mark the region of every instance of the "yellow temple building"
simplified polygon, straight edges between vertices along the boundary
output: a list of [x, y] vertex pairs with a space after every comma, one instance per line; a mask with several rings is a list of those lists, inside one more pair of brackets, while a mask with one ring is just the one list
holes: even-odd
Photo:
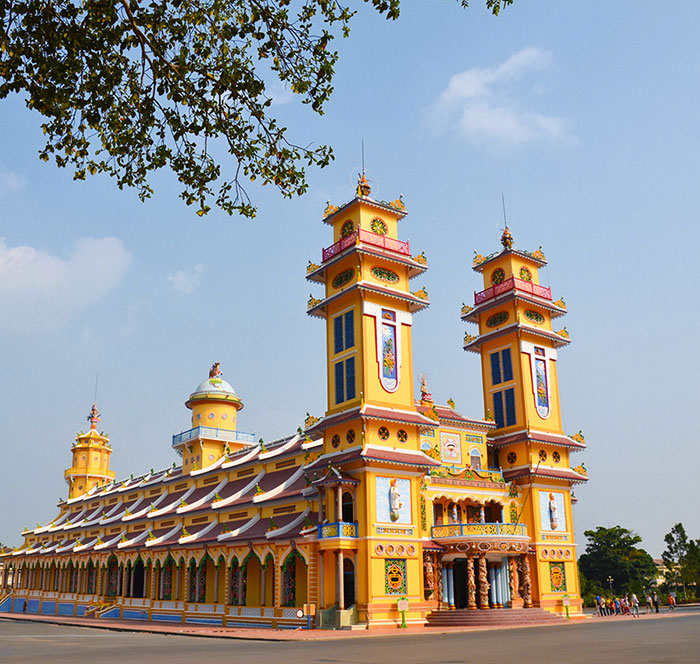
[[558, 388], [558, 349], [570, 343], [566, 327], [555, 332], [555, 319], [567, 313], [563, 300], [552, 301], [551, 289], [540, 284], [539, 271], [546, 263], [543, 252], [518, 250], [506, 226], [500, 252], [474, 258], [473, 269], [483, 277], [483, 287], [461, 311], [462, 320], [479, 328], [464, 337], [463, 349], [481, 355], [484, 418], [459, 414], [453, 402], [435, 403], [424, 379], [416, 396], [412, 350], [413, 315], [430, 306], [426, 289], [411, 291], [410, 281], [428, 270], [424, 254], [412, 256], [407, 242], [399, 239], [399, 224], [406, 214], [403, 200], [375, 201], [364, 175], [351, 202], [339, 207], [328, 204], [323, 221], [332, 228], [333, 240], [317, 264], [309, 262], [305, 278], [325, 289], [308, 300], [307, 314], [325, 321], [328, 407], [322, 418], [307, 416], [304, 429], [269, 444], [236, 427], [243, 402], [216, 363], [185, 402], [191, 413], [191, 428], [173, 436], [172, 447], [182, 460], [165, 469], [117, 480], [108, 466], [112, 449], [108, 435], [97, 431], [100, 415], [95, 404], [89, 415], [90, 428], [73, 442], [71, 467], [65, 472], [69, 492], [52, 521], [23, 532], [24, 545], [0, 555], [0, 611], [237, 626], [299, 627], [312, 623], [318, 628], [457, 624], [582, 615], [574, 535], [572, 486], [587, 480], [584, 466], [573, 467], [571, 454], [586, 447], [582, 434], [564, 434]]

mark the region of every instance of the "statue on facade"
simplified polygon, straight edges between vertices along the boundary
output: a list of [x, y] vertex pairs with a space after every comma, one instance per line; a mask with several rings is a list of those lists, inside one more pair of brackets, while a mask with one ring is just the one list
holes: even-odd
[[551, 491], [549, 494], [549, 504], [548, 508], [549, 512], [550, 525], [552, 530], [556, 530], [558, 526], [558, 510], [554, 496]]
[[427, 600], [431, 599], [434, 595], [435, 581], [433, 558], [432, 554], [428, 553], [424, 553], [424, 583], [426, 599]]
[[390, 480], [389, 499], [389, 515], [392, 522], [398, 521], [402, 504], [400, 498], [400, 494], [397, 485], [397, 480], [394, 478]]
[[87, 418], [91, 425], [91, 429], [95, 430], [97, 422], [101, 421], [100, 417], [100, 413], [99, 413], [97, 408], [96, 403], [94, 403]]

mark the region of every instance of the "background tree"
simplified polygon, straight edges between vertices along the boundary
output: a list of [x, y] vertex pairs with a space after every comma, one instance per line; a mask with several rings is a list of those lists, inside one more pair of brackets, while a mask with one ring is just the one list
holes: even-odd
[[640, 596], [653, 582], [656, 575], [656, 567], [652, 557], [643, 549], [636, 546], [642, 541], [640, 537], [631, 531], [618, 525], [610, 528], [599, 526], [594, 530], [583, 531], [587, 540], [585, 553], [579, 557], [579, 568], [586, 578], [608, 588], [608, 576], [613, 578], [613, 593], [635, 592]]
[[[328, 47], [339, 33], [347, 37], [354, 12], [335, 0], [143, 0], [1, 0], [0, 5], [0, 100], [12, 93], [23, 94], [28, 107], [45, 117], [41, 127], [47, 139], [39, 158], [74, 170], [74, 179], [84, 179], [88, 174], [105, 173], [116, 178], [119, 187], [135, 187], [142, 201], [153, 193], [148, 178], [156, 170], [170, 168], [182, 183], [181, 196], [188, 205], [196, 204], [199, 215], [208, 212], [212, 201], [230, 214], [236, 211], [251, 218], [256, 212], [242, 184], [247, 180], [275, 185], [287, 198], [307, 191], [304, 165], [326, 166], [333, 157], [329, 146], [308, 147], [292, 143], [270, 112], [269, 80], [278, 79], [319, 114], [330, 95], [338, 53]], [[388, 19], [398, 18], [399, 0], [363, 0]], [[486, 5], [495, 15], [514, 0], [486, 0]], [[216, 156], [223, 150], [229, 153], [224, 163]]]
[[665, 535], [664, 540], [667, 546], [665, 550], [662, 554], [662, 558], [671, 578], [670, 579], [676, 589], [679, 583], [683, 586], [683, 591], [684, 597], [687, 597], [685, 582], [684, 568], [688, 551], [688, 539], [682, 523], [676, 523], [669, 533]]

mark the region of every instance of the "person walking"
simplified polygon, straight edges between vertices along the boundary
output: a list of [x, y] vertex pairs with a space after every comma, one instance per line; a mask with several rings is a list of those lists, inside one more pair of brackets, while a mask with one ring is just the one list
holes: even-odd
[[632, 616], [635, 617], [639, 618], [639, 601], [635, 593], [632, 593], [632, 599], [631, 597], [632, 605]]
[[669, 601], [669, 610], [674, 612], [675, 608], [675, 599], [671, 593], [670, 592], [668, 597]]
[[647, 593], [646, 598], [647, 609], [646, 613], [648, 614], [653, 612], [653, 607], [651, 595]]
[[657, 592], [654, 592], [653, 597], [653, 602], [655, 610], [655, 613], [659, 613], [659, 598]]

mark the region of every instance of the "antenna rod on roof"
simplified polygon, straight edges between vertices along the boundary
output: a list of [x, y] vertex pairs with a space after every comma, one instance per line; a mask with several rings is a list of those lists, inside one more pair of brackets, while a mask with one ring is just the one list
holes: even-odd
[[362, 173], [364, 176], [365, 172], [365, 157], [364, 142], [364, 138], [362, 138], [361, 140], [361, 144], [362, 164]]
[[98, 373], [96, 373], [95, 387], [94, 398], [94, 403], [96, 403], [97, 398], [98, 380]]
[[502, 199], [503, 213], [504, 223], [507, 227], [507, 222], [506, 211], [504, 195], [502, 192]]

